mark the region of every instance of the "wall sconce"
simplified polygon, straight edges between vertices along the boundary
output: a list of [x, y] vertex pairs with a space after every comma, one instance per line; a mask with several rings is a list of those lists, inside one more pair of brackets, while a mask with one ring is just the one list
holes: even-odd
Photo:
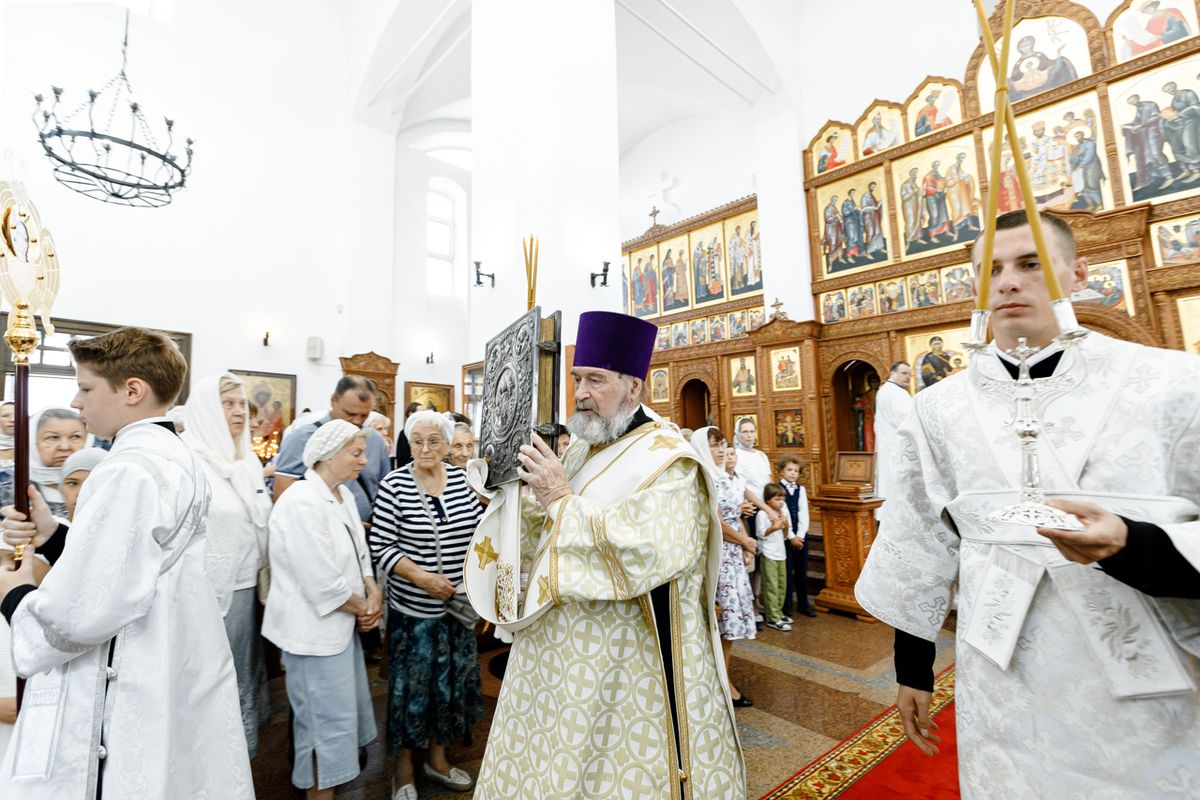
[[269, 346], [269, 341], [270, 333], [268, 329], [264, 334], [262, 341], [263, 346]]
[[474, 261], [475, 271], [475, 286], [480, 287], [484, 285], [482, 279], [485, 277], [490, 279], [491, 283], [491, 288], [495, 288], [495, 277], [494, 273], [483, 273], [481, 270], [481, 261]]
[[431, 353], [426, 357], [425, 362], [430, 365], [434, 364], [434, 354], [431, 350]]
[[607, 287], [610, 262], [604, 261], [602, 269], [600, 273], [590, 273], [591, 287], [596, 289], [597, 283], [597, 278], [601, 278], [599, 285], [602, 287]]

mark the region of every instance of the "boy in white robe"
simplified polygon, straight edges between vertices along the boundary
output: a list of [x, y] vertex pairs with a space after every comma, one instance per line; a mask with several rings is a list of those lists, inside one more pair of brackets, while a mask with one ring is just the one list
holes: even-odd
[[[998, 217], [988, 302], [995, 342], [972, 359], [971, 367], [920, 392], [893, 451], [894, 484], [883, 525], [856, 586], [856, 598], [870, 613], [896, 628], [898, 705], [906, 732], [919, 749], [933, 755], [939, 740], [929, 718], [934, 642], [956, 594], [958, 603], [956, 706], [960, 782], [963, 798], [1015, 797], [1116, 798], [1187, 795], [1200, 778], [1200, 572], [1200, 358], [1115, 340], [1093, 333], [1066, 349], [1053, 340], [1059, 332], [1024, 210]], [[1017, 361], [1001, 351], [1016, 346], [1018, 337], [1043, 350], [1029, 360], [1042, 435], [1037, 440], [1043, 487], [1055, 506], [1081, 519], [1083, 531], [1065, 531], [996, 522], [988, 515], [1017, 501], [1021, 480], [1021, 446], [1012, 424]], [[1065, 221], [1042, 214], [1054, 268], [1064, 292], [1084, 286], [1088, 272]]]
[[[0, 609], [11, 624], [16, 673], [29, 679], [13, 738], [0, 771], [0, 796], [34, 800], [65, 798], [253, 798], [253, 789], [231, 656], [215, 597], [204, 571], [204, 520], [210, 493], [201, 467], [164, 415], [183, 385], [188, 365], [173, 343], [160, 333], [124, 327], [100, 337], [70, 343], [80, 389], [72, 405], [83, 414], [92, 433], [115, 442], [108, 457], [95, 469], [81, 492], [69, 534], [59, 527], [35, 492], [31, 492], [31, 522], [8, 507], [4, 530], [7, 543], [29, 545], [18, 567], [7, 555], [0, 570]], [[55, 564], [48, 574], [38, 574], [34, 546]]]

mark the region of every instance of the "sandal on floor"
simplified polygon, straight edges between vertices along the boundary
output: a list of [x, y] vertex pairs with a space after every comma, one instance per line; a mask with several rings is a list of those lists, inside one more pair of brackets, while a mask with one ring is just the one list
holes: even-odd
[[456, 767], [451, 767], [448, 774], [443, 774], [435, 771], [427, 761], [423, 766], [423, 774], [431, 780], [452, 791], [465, 792], [470, 790], [475, 786], [475, 781], [466, 771]]
[[746, 707], [753, 707], [753, 702], [749, 698], [742, 694], [740, 697], [732, 700], [732, 705], [739, 708]]

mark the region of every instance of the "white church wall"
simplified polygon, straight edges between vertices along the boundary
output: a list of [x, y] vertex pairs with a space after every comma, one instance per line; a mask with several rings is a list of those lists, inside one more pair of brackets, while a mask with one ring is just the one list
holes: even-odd
[[[531, 234], [541, 237], [537, 300], [544, 310], [562, 310], [564, 342], [574, 343], [580, 312], [596, 309], [616, 310], [621, 308], [618, 139], [613, 3], [602, 0], [563, 3], [552, 0], [533, 0], [517, 4], [475, 3], [472, 7], [472, 133], [475, 163], [472, 207], [471, 256], [496, 275], [496, 287], [470, 288], [469, 315], [471, 358], [482, 359], [485, 343], [526, 310], [526, 282], [521, 240]], [[607, 288], [590, 287], [589, 273], [599, 271], [604, 260], [613, 267]]]
[[[54, 181], [34, 135], [32, 94], [58, 84], [70, 92], [69, 108], [118, 70], [123, 7], [105, 3], [6, 3], [0, 46], [2, 66], [0, 144], [24, 165], [24, 180], [57, 242], [62, 265], [62, 286], [54, 317], [154, 326], [193, 333], [193, 376], [233, 368], [298, 374], [298, 407], [322, 408], [341, 370], [336, 357], [372, 348], [392, 357], [393, 325], [392, 298], [392, 240], [393, 148], [390, 137], [351, 122], [343, 42], [334, 5], [323, 0], [301, 0], [246, 3], [226, 1], [173, 4], [169, 18], [133, 15], [130, 37], [129, 77], [156, 125], [165, 113], [176, 119], [178, 134], [196, 138], [194, 169], [187, 186], [165, 209], [138, 209], [105, 204], [71, 192]], [[317, 363], [304, 358], [308, 336], [323, 337], [326, 355]], [[266, 330], [271, 332], [269, 348], [261, 344]]]
[[[471, 174], [398, 143], [395, 149], [394, 257], [396, 280], [391, 298], [395, 322], [393, 360], [401, 363], [398, 373], [398, 390], [406, 380], [454, 385], [455, 410], [461, 409], [461, 367], [468, 362], [466, 294], [474, 273], [469, 264]], [[426, 279], [426, 199], [432, 179], [449, 180], [455, 188], [456, 209], [455, 252], [458, 257], [452, 282], [453, 294], [445, 295], [429, 291]], [[425, 363], [431, 351], [435, 357], [432, 365]]]
[[707, 115], [687, 118], [658, 129], [623, 153], [620, 160], [621, 178], [620, 221], [621, 239], [626, 240], [642, 235], [651, 224], [648, 214], [653, 206], [660, 209], [659, 224], [669, 225], [755, 192], [754, 132], [750, 122], [725, 116]]

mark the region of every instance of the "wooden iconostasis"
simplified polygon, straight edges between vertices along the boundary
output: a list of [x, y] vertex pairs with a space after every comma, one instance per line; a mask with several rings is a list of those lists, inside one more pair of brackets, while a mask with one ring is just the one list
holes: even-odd
[[[988, 189], [985, 161], [991, 139], [994, 80], [980, 46], [968, 61], [963, 78], [929, 76], [904, 100], [872, 100], [854, 124], [832, 120], [823, 125], [804, 152], [813, 285], [812, 297], [781, 297], [784, 308], [814, 302], [816, 321], [797, 323], [763, 305], [762, 279], [765, 268], [758, 248], [757, 199], [751, 196], [669, 227], [657, 225], [624, 246], [627, 309], [660, 325], [649, 381], [650, 406], [684, 428], [716, 424], [731, 438], [736, 420], [749, 415], [758, 424], [760, 446], [773, 459], [789, 453], [801, 459], [810, 497], [832, 480], [838, 451], [870, 451], [875, 389], [897, 359], [914, 365], [914, 392], [966, 366], [963, 348], [973, 297], [968, 247], [980, 230]], [[1090, 265], [1090, 285], [1075, 298], [1080, 323], [1101, 333], [1150, 345], [1200, 352], [1200, 18], [1196, 0], [1125, 1], [1100, 22], [1090, 10], [1065, 0], [1018, 0], [1016, 38], [1006, 72], [1020, 136], [1015, 153], [1007, 146], [1000, 177], [1000, 209], [1022, 208], [1012, 166], [1014, 157], [1026, 160], [1039, 204], [1067, 218]], [[1002, 2], [990, 19], [994, 37], [1001, 33]]]

